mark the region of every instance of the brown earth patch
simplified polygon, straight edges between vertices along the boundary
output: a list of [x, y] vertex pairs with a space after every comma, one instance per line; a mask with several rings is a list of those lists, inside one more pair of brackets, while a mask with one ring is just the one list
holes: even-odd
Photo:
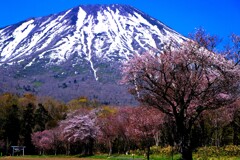
[[99, 159], [84, 158], [57, 158], [51, 157], [51, 158], [49, 157], [43, 158], [40, 157], [38, 158], [39, 157], [35, 158], [25, 157], [27, 158], [23, 157], [16, 157], [8, 156], [10, 157], [6, 157], [0, 158], [1, 159], [5, 160], [3, 159], [10, 160], [49, 160], [47, 159], [52, 160], [97, 160]]

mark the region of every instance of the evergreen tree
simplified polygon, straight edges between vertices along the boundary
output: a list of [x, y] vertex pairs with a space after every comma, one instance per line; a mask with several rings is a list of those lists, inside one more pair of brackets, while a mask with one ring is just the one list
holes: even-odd
[[48, 121], [51, 120], [51, 117], [48, 112], [44, 107], [42, 104], [38, 104], [38, 108], [36, 110], [34, 115], [35, 119], [35, 131], [41, 131], [45, 130], [46, 127], [45, 127]]
[[24, 138], [24, 146], [26, 146], [27, 150], [26, 148], [26, 153], [28, 154], [32, 154], [34, 151], [34, 147], [31, 141], [31, 135], [33, 131], [34, 125], [34, 105], [31, 103], [29, 103], [23, 113], [22, 130], [22, 134]]
[[7, 114], [5, 124], [5, 137], [6, 141], [8, 141], [7, 143], [11, 145], [18, 145], [19, 136], [20, 132], [20, 124], [19, 113], [19, 109], [17, 105], [13, 105], [13, 106], [7, 109]]

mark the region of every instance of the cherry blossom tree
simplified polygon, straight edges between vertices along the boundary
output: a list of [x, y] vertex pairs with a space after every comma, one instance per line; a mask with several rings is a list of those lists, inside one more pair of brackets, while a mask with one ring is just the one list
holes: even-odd
[[154, 143], [156, 134], [159, 134], [159, 132], [162, 126], [164, 118], [163, 114], [158, 110], [154, 108], [138, 107], [134, 108], [129, 108], [129, 116], [130, 114], [129, 120], [129, 124], [125, 127], [127, 128], [127, 132], [131, 138], [132, 139], [138, 144], [140, 144], [144, 147], [147, 148], [147, 153], [146, 151], [147, 159], [149, 160], [150, 152], [150, 148]]
[[79, 114], [73, 114], [73, 116], [71, 115], [65, 120], [61, 122], [60, 126], [63, 126], [63, 135], [66, 140], [71, 143], [80, 143], [84, 145], [85, 146], [83, 154], [86, 155], [92, 155], [93, 153], [93, 146], [96, 136], [97, 136], [98, 128], [96, 125], [96, 122], [95, 115], [93, 112], [85, 115]]
[[116, 139], [118, 138], [119, 134], [119, 124], [120, 124], [117, 120], [117, 119], [116, 115], [118, 110], [115, 108], [103, 107], [98, 113], [97, 124], [99, 128], [98, 136], [97, 137], [98, 143], [101, 143], [106, 144], [106, 145], [109, 149], [108, 155], [111, 156], [113, 148], [113, 144]]
[[49, 130], [45, 130], [43, 131], [41, 133], [41, 131], [33, 133], [32, 136], [32, 142], [35, 147], [39, 149], [40, 155], [45, 153], [45, 151], [52, 149], [53, 149], [53, 141], [54, 143], [53, 138], [54, 140], [53, 132]]
[[127, 128], [129, 125], [129, 116], [130, 118], [132, 112], [131, 111], [132, 107], [120, 107], [122, 108], [117, 108], [111, 109], [110, 114], [108, 110], [106, 114], [106, 109], [100, 110], [98, 114], [98, 123], [97, 123], [99, 127], [98, 138], [98, 142], [103, 144], [109, 148], [109, 155], [112, 154], [114, 144], [117, 148], [117, 152], [119, 153], [121, 152], [128, 153], [130, 149], [131, 142], [130, 133], [129, 134]]
[[65, 139], [64, 138], [63, 133], [62, 135], [63, 128], [62, 128], [59, 126], [50, 130], [52, 133], [53, 140], [52, 141], [52, 149], [54, 149], [55, 156], [56, 154], [57, 156], [57, 152], [59, 148], [64, 146]]
[[207, 47], [215, 40], [210, 37], [203, 37], [201, 40], [203, 45], [194, 41], [189, 41], [185, 42], [179, 47], [166, 47], [166, 50], [162, 53], [158, 55], [147, 53], [140, 56], [136, 56], [123, 66], [123, 82], [129, 84], [129, 91], [142, 103], [149, 106], [157, 108], [164, 113], [173, 118], [177, 133], [177, 134], [174, 138], [180, 149], [179, 150], [182, 155], [182, 159], [187, 160], [192, 160], [191, 134], [192, 128], [196, 120], [203, 111], [208, 110], [213, 110], [222, 107], [224, 107], [234, 102], [239, 95], [240, 69], [239, 65], [223, 56], [222, 55], [213, 53], [211, 47]]
[[129, 133], [127, 127], [128, 129], [131, 113], [131, 108], [133, 107], [123, 107], [119, 108], [115, 118], [116, 120], [117, 125], [118, 129], [118, 143], [122, 145], [123, 146], [118, 146], [120, 149], [121, 147], [124, 152], [124, 153], [128, 154], [131, 148], [130, 149], [131, 143], [131, 134]]
[[[147, 154], [149, 159], [150, 148], [155, 142], [155, 136], [158, 135], [163, 123], [163, 114], [158, 110], [154, 108], [138, 107], [123, 107], [111, 109], [111, 112], [106, 113], [106, 110], [98, 112], [98, 123], [99, 129], [98, 138], [98, 142], [106, 144], [109, 148], [109, 156], [112, 152], [113, 145], [117, 142], [123, 145], [123, 151], [128, 152], [131, 148], [133, 146], [143, 147], [147, 148]], [[152, 116], [146, 116], [150, 114]], [[118, 146], [118, 148], [122, 146]], [[101, 113], [104, 112], [104, 114]]]

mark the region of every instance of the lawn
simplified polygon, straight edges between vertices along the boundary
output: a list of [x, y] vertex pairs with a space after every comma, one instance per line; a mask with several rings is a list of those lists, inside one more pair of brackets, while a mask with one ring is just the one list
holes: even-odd
[[[108, 157], [105, 155], [95, 155], [97, 156], [83, 157], [85, 158], [80, 157], [68, 156], [16, 156], [0, 157], [0, 160], [2, 159], [5, 160], [42, 160], [79, 160], [101, 160], [105, 159], [110, 160], [145, 160], [147, 159], [141, 156], [136, 156], [132, 157], [132, 156], [121, 155], [117, 155], [109, 157]], [[208, 157], [200, 158], [196, 158], [195, 156], [194, 160], [240, 160], [240, 157], [216, 157], [206, 158]], [[172, 160], [172, 157], [158, 156], [151, 156], [150, 159], [153, 160]], [[173, 160], [177, 160], [179, 158], [179, 154], [178, 156], [174, 156]]]

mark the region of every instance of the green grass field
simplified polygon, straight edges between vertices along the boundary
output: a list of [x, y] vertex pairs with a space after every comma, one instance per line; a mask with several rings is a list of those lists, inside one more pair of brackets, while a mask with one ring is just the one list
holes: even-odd
[[[105, 159], [110, 160], [145, 160], [146, 158], [142, 156], [121, 155], [114, 155], [110, 157], [109, 157], [106, 155], [96, 155], [87, 157], [69, 156], [38, 156], [28, 155], [26, 156], [14, 156], [0, 157], [0, 159], [17, 160], [48, 160], [46, 159], [53, 160], [101, 160]], [[200, 157], [196, 157], [194, 154], [194, 160], [240, 160], [240, 157]], [[167, 156], [151, 155], [150, 158], [152, 160], [176, 160], [180, 158], [180, 156], [178, 155], [173, 156], [175, 157]]]

